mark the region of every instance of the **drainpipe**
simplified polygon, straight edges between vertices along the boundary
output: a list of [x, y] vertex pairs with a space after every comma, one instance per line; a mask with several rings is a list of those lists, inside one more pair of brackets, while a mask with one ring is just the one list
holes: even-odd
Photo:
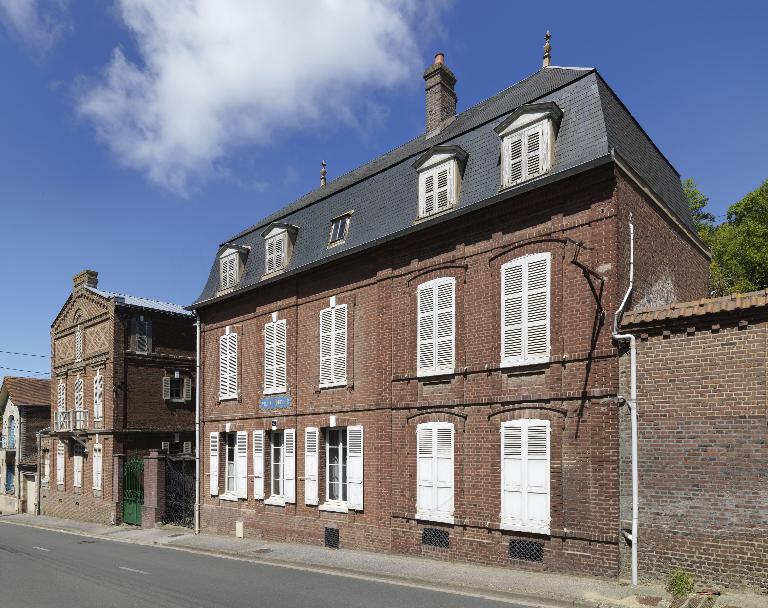
[[196, 364], [195, 387], [195, 495], [194, 518], [194, 528], [195, 534], [200, 534], [200, 320], [196, 312]]
[[37, 471], [36, 480], [37, 498], [35, 510], [36, 515], [41, 515], [41, 477], [43, 470], [41, 459], [42, 452], [41, 447], [41, 440], [42, 434], [50, 432], [51, 427], [47, 427], [36, 432], [37, 450]]
[[636, 349], [635, 336], [631, 334], [618, 334], [618, 326], [619, 320], [633, 288], [634, 268], [634, 228], [630, 214], [629, 228], [630, 234], [630, 258], [629, 285], [624, 297], [615, 315], [612, 336], [615, 341], [628, 341], [630, 353], [630, 396], [627, 402], [630, 410], [631, 426], [631, 472], [632, 494], [632, 526], [630, 535], [626, 535], [631, 543], [631, 581], [633, 586], [638, 585], [638, 436], [637, 403]]

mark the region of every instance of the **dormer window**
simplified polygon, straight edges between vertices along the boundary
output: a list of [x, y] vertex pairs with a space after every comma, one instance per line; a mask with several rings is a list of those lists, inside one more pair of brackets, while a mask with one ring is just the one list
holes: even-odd
[[293, 251], [293, 247], [295, 242], [298, 231], [297, 227], [289, 224], [278, 222], [273, 222], [260, 234], [264, 239], [265, 247], [264, 270], [264, 276], [268, 276], [283, 271], [289, 266]]
[[219, 292], [233, 289], [240, 283], [243, 273], [249, 249], [249, 247], [240, 245], [233, 243], [226, 243], [221, 246], [218, 254], [219, 264]]
[[494, 129], [501, 138], [501, 188], [509, 188], [547, 173], [552, 166], [556, 136], [562, 116], [562, 112], [557, 105], [551, 102], [536, 104], [528, 104], [519, 108]]
[[346, 240], [350, 222], [351, 214], [347, 213], [332, 220], [329, 241], [329, 246], [340, 244]]
[[434, 146], [418, 159], [413, 165], [419, 173], [418, 217], [425, 218], [455, 208], [458, 204], [460, 190], [461, 176], [468, 154], [458, 146]]

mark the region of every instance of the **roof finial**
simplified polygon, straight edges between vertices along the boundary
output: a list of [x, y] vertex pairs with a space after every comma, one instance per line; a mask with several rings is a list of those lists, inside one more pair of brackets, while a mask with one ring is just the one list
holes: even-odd
[[543, 48], [544, 49], [543, 62], [543, 67], [549, 67], [551, 60], [551, 47], [550, 43], [551, 35], [547, 29], [545, 36], [545, 44]]
[[321, 172], [320, 185], [321, 187], [325, 186], [327, 181], [326, 178], [327, 171], [326, 170], [326, 162], [323, 160], [321, 164]]

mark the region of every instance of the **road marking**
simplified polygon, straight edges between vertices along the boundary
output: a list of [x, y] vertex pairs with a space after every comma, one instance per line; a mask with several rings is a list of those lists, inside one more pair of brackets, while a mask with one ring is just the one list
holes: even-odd
[[142, 570], [130, 568], [128, 567], [120, 566], [119, 569], [130, 572], [134, 573], [145, 574], [149, 574], [149, 573]]
[[33, 549], [40, 550], [46, 552], [50, 552], [50, 549], [49, 549], [42, 547], [38, 546], [34, 546]]

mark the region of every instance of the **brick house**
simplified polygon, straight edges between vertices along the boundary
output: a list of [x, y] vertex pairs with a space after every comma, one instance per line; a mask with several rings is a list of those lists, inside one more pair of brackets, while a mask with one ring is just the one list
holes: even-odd
[[[42, 483], [41, 502], [42, 514], [108, 523], [141, 523], [122, 516], [127, 498], [123, 485], [124, 466], [148, 454], [150, 450], [194, 451], [194, 417], [195, 329], [193, 317], [180, 306], [101, 290], [98, 286], [97, 272], [86, 270], [75, 276], [72, 292], [53, 322], [51, 331], [52, 363], [50, 430], [44, 446], [44, 466], [51, 474]], [[134, 502], [142, 500], [140, 494], [129, 499]]]
[[[639, 427], [639, 565], [642, 578], [659, 578], [675, 567], [692, 572], [702, 584], [748, 587], [768, 593], [768, 292], [763, 291], [634, 310], [623, 317], [623, 329], [636, 335]], [[629, 505], [628, 425], [625, 407], [621, 412], [622, 507]], [[622, 394], [627, 394], [629, 363], [626, 356], [621, 356]], [[622, 508], [622, 522], [630, 518], [628, 508]]]
[[201, 320], [201, 531], [358, 548], [610, 576], [620, 572], [618, 353], [605, 315], [614, 313], [627, 286], [629, 218], [633, 218], [635, 237], [648, 245], [637, 251], [633, 302], [667, 303], [704, 296], [708, 282], [708, 253], [694, 232], [677, 174], [595, 69], [548, 66], [475, 106], [456, 115], [455, 77], [440, 54], [426, 72], [426, 132], [379, 158], [315, 190], [221, 244], [195, 309]]
[[37, 434], [48, 426], [50, 415], [50, 381], [45, 379], [18, 377], [5, 377], [0, 388], [0, 419], [2, 423], [0, 438], [0, 513], [26, 512], [34, 513], [37, 501], [37, 463], [38, 449]]

